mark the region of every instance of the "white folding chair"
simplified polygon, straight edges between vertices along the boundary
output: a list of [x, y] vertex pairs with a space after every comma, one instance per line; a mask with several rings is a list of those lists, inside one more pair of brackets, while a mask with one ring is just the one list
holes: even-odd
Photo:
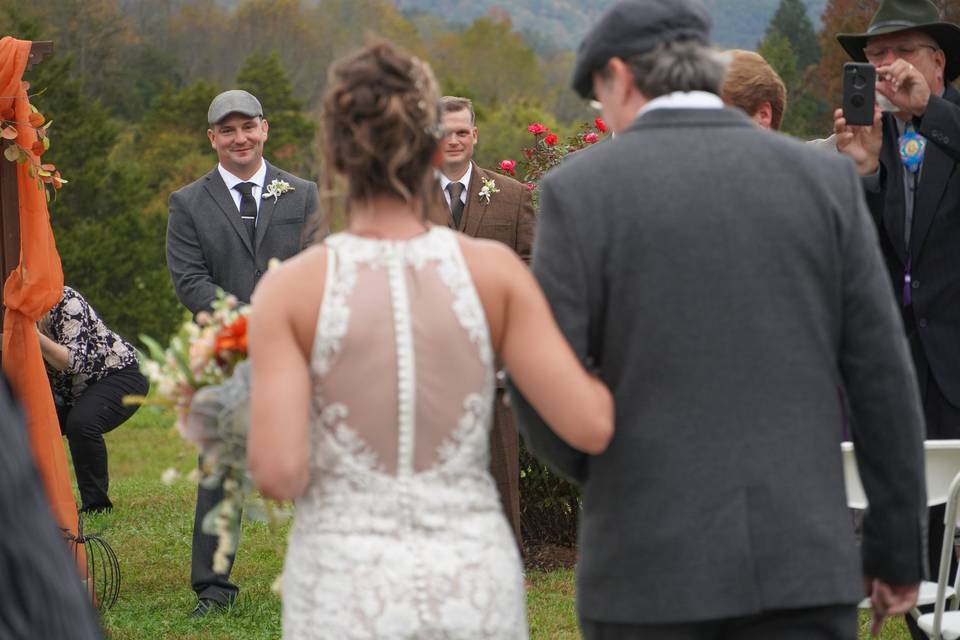
[[946, 505], [944, 541], [941, 548], [940, 567], [934, 601], [934, 613], [922, 614], [917, 620], [917, 626], [933, 640], [958, 640], [960, 636], [960, 611], [958, 611], [958, 599], [949, 595], [951, 591], [955, 592], [957, 581], [960, 576], [960, 569], [954, 577], [953, 586], [948, 585], [948, 580], [952, 556], [954, 552], [954, 538], [956, 526], [958, 496], [960, 498], [960, 473], [958, 473], [951, 483]]
[[[960, 471], [960, 440], [928, 440], [924, 442], [925, 458], [925, 477], [928, 507], [948, 502], [953, 480]], [[843, 458], [843, 467], [848, 507], [863, 510], [867, 505], [867, 500], [859, 477], [852, 442], [844, 442], [841, 446]], [[917, 620], [921, 614], [917, 607], [934, 604], [940, 582], [922, 581], [917, 604], [910, 613]], [[959, 603], [956, 597], [956, 580], [951, 584], [944, 583], [946, 597], [955, 607]], [[870, 599], [865, 599], [859, 603], [859, 608], [870, 609]], [[952, 534], [949, 539], [952, 547]]]

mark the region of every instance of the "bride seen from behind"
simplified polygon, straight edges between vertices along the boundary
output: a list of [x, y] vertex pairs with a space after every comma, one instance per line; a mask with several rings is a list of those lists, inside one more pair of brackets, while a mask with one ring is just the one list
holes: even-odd
[[560, 333], [541, 290], [520, 259], [500, 243], [471, 238], [425, 221], [424, 195], [434, 186], [440, 138], [437, 85], [427, 65], [382, 41], [338, 61], [331, 67], [324, 103], [323, 129], [327, 166], [346, 179], [348, 227], [267, 273], [255, 293], [250, 328], [252, 385], [249, 463], [256, 485], [266, 497], [296, 500], [296, 515], [282, 577], [284, 638], [527, 638], [521, 561], [488, 469], [488, 443], [494, 387], [494, 356], [499, 356], [517, 387], [564, 441], [586, 453], [601, 454], [613, 435], [613, 401], [607, 388], [583, 368]]

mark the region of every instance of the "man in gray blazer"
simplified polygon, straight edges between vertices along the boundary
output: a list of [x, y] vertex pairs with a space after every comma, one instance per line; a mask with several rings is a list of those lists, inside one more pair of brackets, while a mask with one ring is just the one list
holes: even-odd
[[[573, 86], [584, 98], [594, 94], [617, 138], [575, 154], [544, 179], [532, 267], [568, 340], [583, 361], [595, 365], [615, 396], [617, 423], [613, 441], [605, 453], [592, 458], [563, 444], [513, 389], [521, 430], [531, 450], [583, 488], [577, 609], [586, 639], [855, 639], [857, 634], [856, 602], [870, 592], [877, 620], [910, 609], [923, 571], [925, 497], [922, 442], [923, 418], [910, 357], [860, 184], [851, 161], [756, 127], [741, 111], [725, 109], [717, 95], [724, 71], [707, 46], [709, 18], [700, 0], [626, 0], [614, 5], [586, 37], [578, 53]], [[853, 434], [861, 476], [871, 504], [864, 525], [861, 562], [845, 500], [840, 446], [843, 417], [838, 389], [848, 398], [856, 427]]]
[[[232, 90], [217, 95], [208, 109], [208, 138], [219, 159], [218, 166], [198, 180], [172, 194], [170, 198], [166, 253], [168, 266], [179, 300], [194, 314], [208, 309], [216, 297], [218, 288], [237, 297], [241, 303], [249, 303], [254, 289], [272, 258], [287, 259], [312, 242], [318, 225], [318, 190], [315, 184], [278, 169], [263, 159], [263, 148], [268, 136], [268, 124], [258, 100], [246, 91]], [[202, 533], [202, 517], [224, 498], [222, 489], [199, 488], [194, 523], [191, 580], [198, 602], [190, 617], [201, 617], [215, 609], [230, 606], [239, 590], [229, 579], [230, 567], [223, 575], [213, 571], [213, 559], [218, 537]]]

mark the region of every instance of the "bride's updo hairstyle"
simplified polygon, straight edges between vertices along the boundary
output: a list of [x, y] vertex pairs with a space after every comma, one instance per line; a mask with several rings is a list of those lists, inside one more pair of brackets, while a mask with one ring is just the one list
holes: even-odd
[[439, 95], [436, 81], [428, 65], [385, 41], [377, 41], [335, 62], [329, 70], [327, 88], [323, 103], [323, 127], [327, 165], [343, 176], [348, 184], [348, 202], [364, 201], [377, 196], [394, 196], [409, 204], [424, 193], [431, 161], [441, 138], [438, 116]]

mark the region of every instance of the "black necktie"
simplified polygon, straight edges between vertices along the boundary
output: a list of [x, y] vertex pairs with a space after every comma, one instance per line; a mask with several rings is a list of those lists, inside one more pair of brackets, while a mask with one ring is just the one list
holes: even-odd
[[252, 190], [255, 185], [250, 182], [240, 182], [233, 187], [241, 194], [240, 205], [240, 215], [249, 235], [252, 246], [255, 246], [255, 232], [257, 212], [257, 206], [252, 194]]
[[447, 190], [450, 196], [450, 204], [451, 212], [455, 228], [459, 228], [462, 215], [464, 208], [464, 204], [461, 199], [461, 195], [464, 189], [464, 185], [459, 182], [450, 182], [447, 186]]

